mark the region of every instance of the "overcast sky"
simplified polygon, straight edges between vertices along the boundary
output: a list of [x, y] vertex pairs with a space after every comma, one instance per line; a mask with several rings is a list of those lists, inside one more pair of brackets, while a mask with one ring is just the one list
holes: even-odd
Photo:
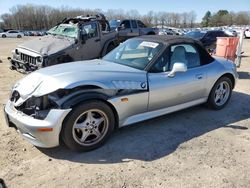
[[48, 5], [54, 7], [60, 7], [65, 6], [75, 8], [87, 8], [94, 9], [99, 8], [105, 11], [109, 9], [120, 9], [128, 10], [135, 9], [139, 11], [139, 13], [144, 14], [151, 10], [158, 12], [158, 11], [177, 12], [181, 13], [182, 12], [187, 12], [193, 10], [197, 13], [197, 21], [201, 21], [202, 18], [207, 10], [214, 12], [218, 11], [220, 9], [226, 9], [230, 11], [250, 11], [250, 0], [155, 0], [151, 1], [147, 0], [43, 0], [39, 1], [25, 0], [0, 0], [0, 15], [9, 12], [10, 8], [16, 5], [32, 4], [39, 5]]

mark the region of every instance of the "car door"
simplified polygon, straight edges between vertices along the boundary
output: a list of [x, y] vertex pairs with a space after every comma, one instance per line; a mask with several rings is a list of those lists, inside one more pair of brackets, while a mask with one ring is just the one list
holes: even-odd
[[[149, 105], [148, 110], [151, 111], [174, 106], [186, 103], [190, 105], [193, 103], [198, 103], [206, 98], [206, 67], [201, 66], [199, 53], [196, 48], [196, 47], [190, 44], [180, 44], [176, 45], [172, 45], [157, 61], [148, 74], [149, 94]], [[187, 71], [185, 72], [176, 73], [174, 77], [167, 77], [174, 63], [179, 63], [185, 63], [187, 66]], [[185, 54], [175, 54], [176, 48], [181, 48], [185, 50]]]
[[120, 25], [119, 33], [119, 37], [121, 40], [125, 40], [132, 37], [133, 36], [133, 32], [131, 26], [130, 20], [123, 20]]
[[139, 27], [136, 20], [131, 20], [132, 30], [132, 35], [135, 36], [139, 36]]
[[17, 37], [18, 32], [16, 31], [10, 31], [9, 34], [10, 32], [10, 37], [15, 38]]
[[82, 33], [81, 31], [80, 35], [84, 35], [85, 41], [85, 42], [80, 44], [80, 47], [78, 51], [78, 55], [79, 55], [81, 60], [85, 60], [90, 59], [99, 58], [102, 49], [101, 42], [100, 31], [99, 27], [101, 26], [95, 22], [89, 22], [91, 23], [83, 24], [81, 27]]
[[7, 31], [6, 34], [7, 37], [11, 37], [12, 39], [13, 35], [13, 31]]

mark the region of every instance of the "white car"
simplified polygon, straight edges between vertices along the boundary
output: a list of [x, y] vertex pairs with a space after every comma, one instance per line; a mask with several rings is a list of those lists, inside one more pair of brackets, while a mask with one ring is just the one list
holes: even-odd
[[244, 33], [245, 37], [246, 38], [250, 38], [250, 29], [246, 29]]
[[228, 29], [223, 31], [228, 35], [232, 37], [237, 37], [237, 32], [236, 31], [231, 29]]
[[16, 38], [20, 38], [24, 36], [24, 34], [18, 31], [14, 30], [10, 30], [5, 32], [0, 33], [0, 37], [4, 38], [9, 37]]

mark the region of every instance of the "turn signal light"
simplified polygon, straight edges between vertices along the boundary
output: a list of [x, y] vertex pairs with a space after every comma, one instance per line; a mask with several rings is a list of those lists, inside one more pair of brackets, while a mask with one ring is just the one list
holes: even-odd
[[49, 132], [53, 131], [53, 128], [38, 128], [37, 131], [42, 132]]
[[129, 101], [128, 98], [121, 98], [121, 102], [128, 102]]

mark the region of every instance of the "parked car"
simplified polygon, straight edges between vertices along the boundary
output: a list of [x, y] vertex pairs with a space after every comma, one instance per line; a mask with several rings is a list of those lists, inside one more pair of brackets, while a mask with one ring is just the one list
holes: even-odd
[[245, 38], [250, 38], [250, 30], [249, 29], [245, 29], [244, 34]]
[[145, 25], [142, 21], [138, 20], [132, 20], [126, 19], [128, 20], [112, 20], [109, 22], [112, 29], [116, 29], [118, 32], [118, 37], [120, 41], [124, 41], [132, 37], [134, 37], [144, 35], [155, 35], [159, 33], [159, 29], [157, 28], [150, 28]]
[[158, 35], [175, 35], [175, 34], [172, 30], [164, 28], [160, 29], [162, 28], [159, 28], [159, 32]]
[[98, 16], [69, 18], [64, 20], [60, 23], [48, 31], [48, 35], [31, 40], [19, 45], [17, 48], [12, 51], [12, 59], [10, 56], [9, 58], [11, 65], [11, 70], [16, 70], [27, 73], [36, 70], [40, 68], [58, 64], [70, 62], [75, 61], [91, 59], [98, 58], [103, 56], [114, 48], [118, 45], [117, 32], [110, 30], [109, 24], [103, 15], [96, 15]]
[[60, 137], [70, 149], [81, 151], [92, 150], [102, 145], [109, 137], [115, 128], [121, 127], [203, 103], [216, 110], [224, 108], [229, 101], [238, 76], [235, 64], [225, 59], [216, 59], [210, 56], [198, 41], [188, 38], [173, 36], [144, 36], [130, 39], [121, 44], [101, 59], [70, 63], [41, 69], [30, 74], [14, 85], [10, 98], [5, 107], [6, 118], [9, 126], [18, 129], [22, 136], [34, 145], [47, 148], [58, 146]]
[[227, 29], [223, 31], [229, 36], [233, 37], [237, 37], [237, 32], [235, 30], [231, 29]]
[[21, 32], [16, 30], [8, 30], [8, 31], [0, 33], [0, 37], [5, 38], [7, 37], [12, 38], [20, 38], [24, 36], [25, 35]]
[[185, 35], [184, 31], [180, 29], [174, 28], [172, 28], [172, 29], [175, 34], [176, 35], [180, 35], [181, 36]]
[[198, 40], [202, 43], [207, 50], [212, 50], [216, 48], [216, 45], [217, 37], [230, 37], [224, 31], [216, 30], [209, 30], [207, 31], [192, 31], [186, 34], [185, 36], [188, 37]]

